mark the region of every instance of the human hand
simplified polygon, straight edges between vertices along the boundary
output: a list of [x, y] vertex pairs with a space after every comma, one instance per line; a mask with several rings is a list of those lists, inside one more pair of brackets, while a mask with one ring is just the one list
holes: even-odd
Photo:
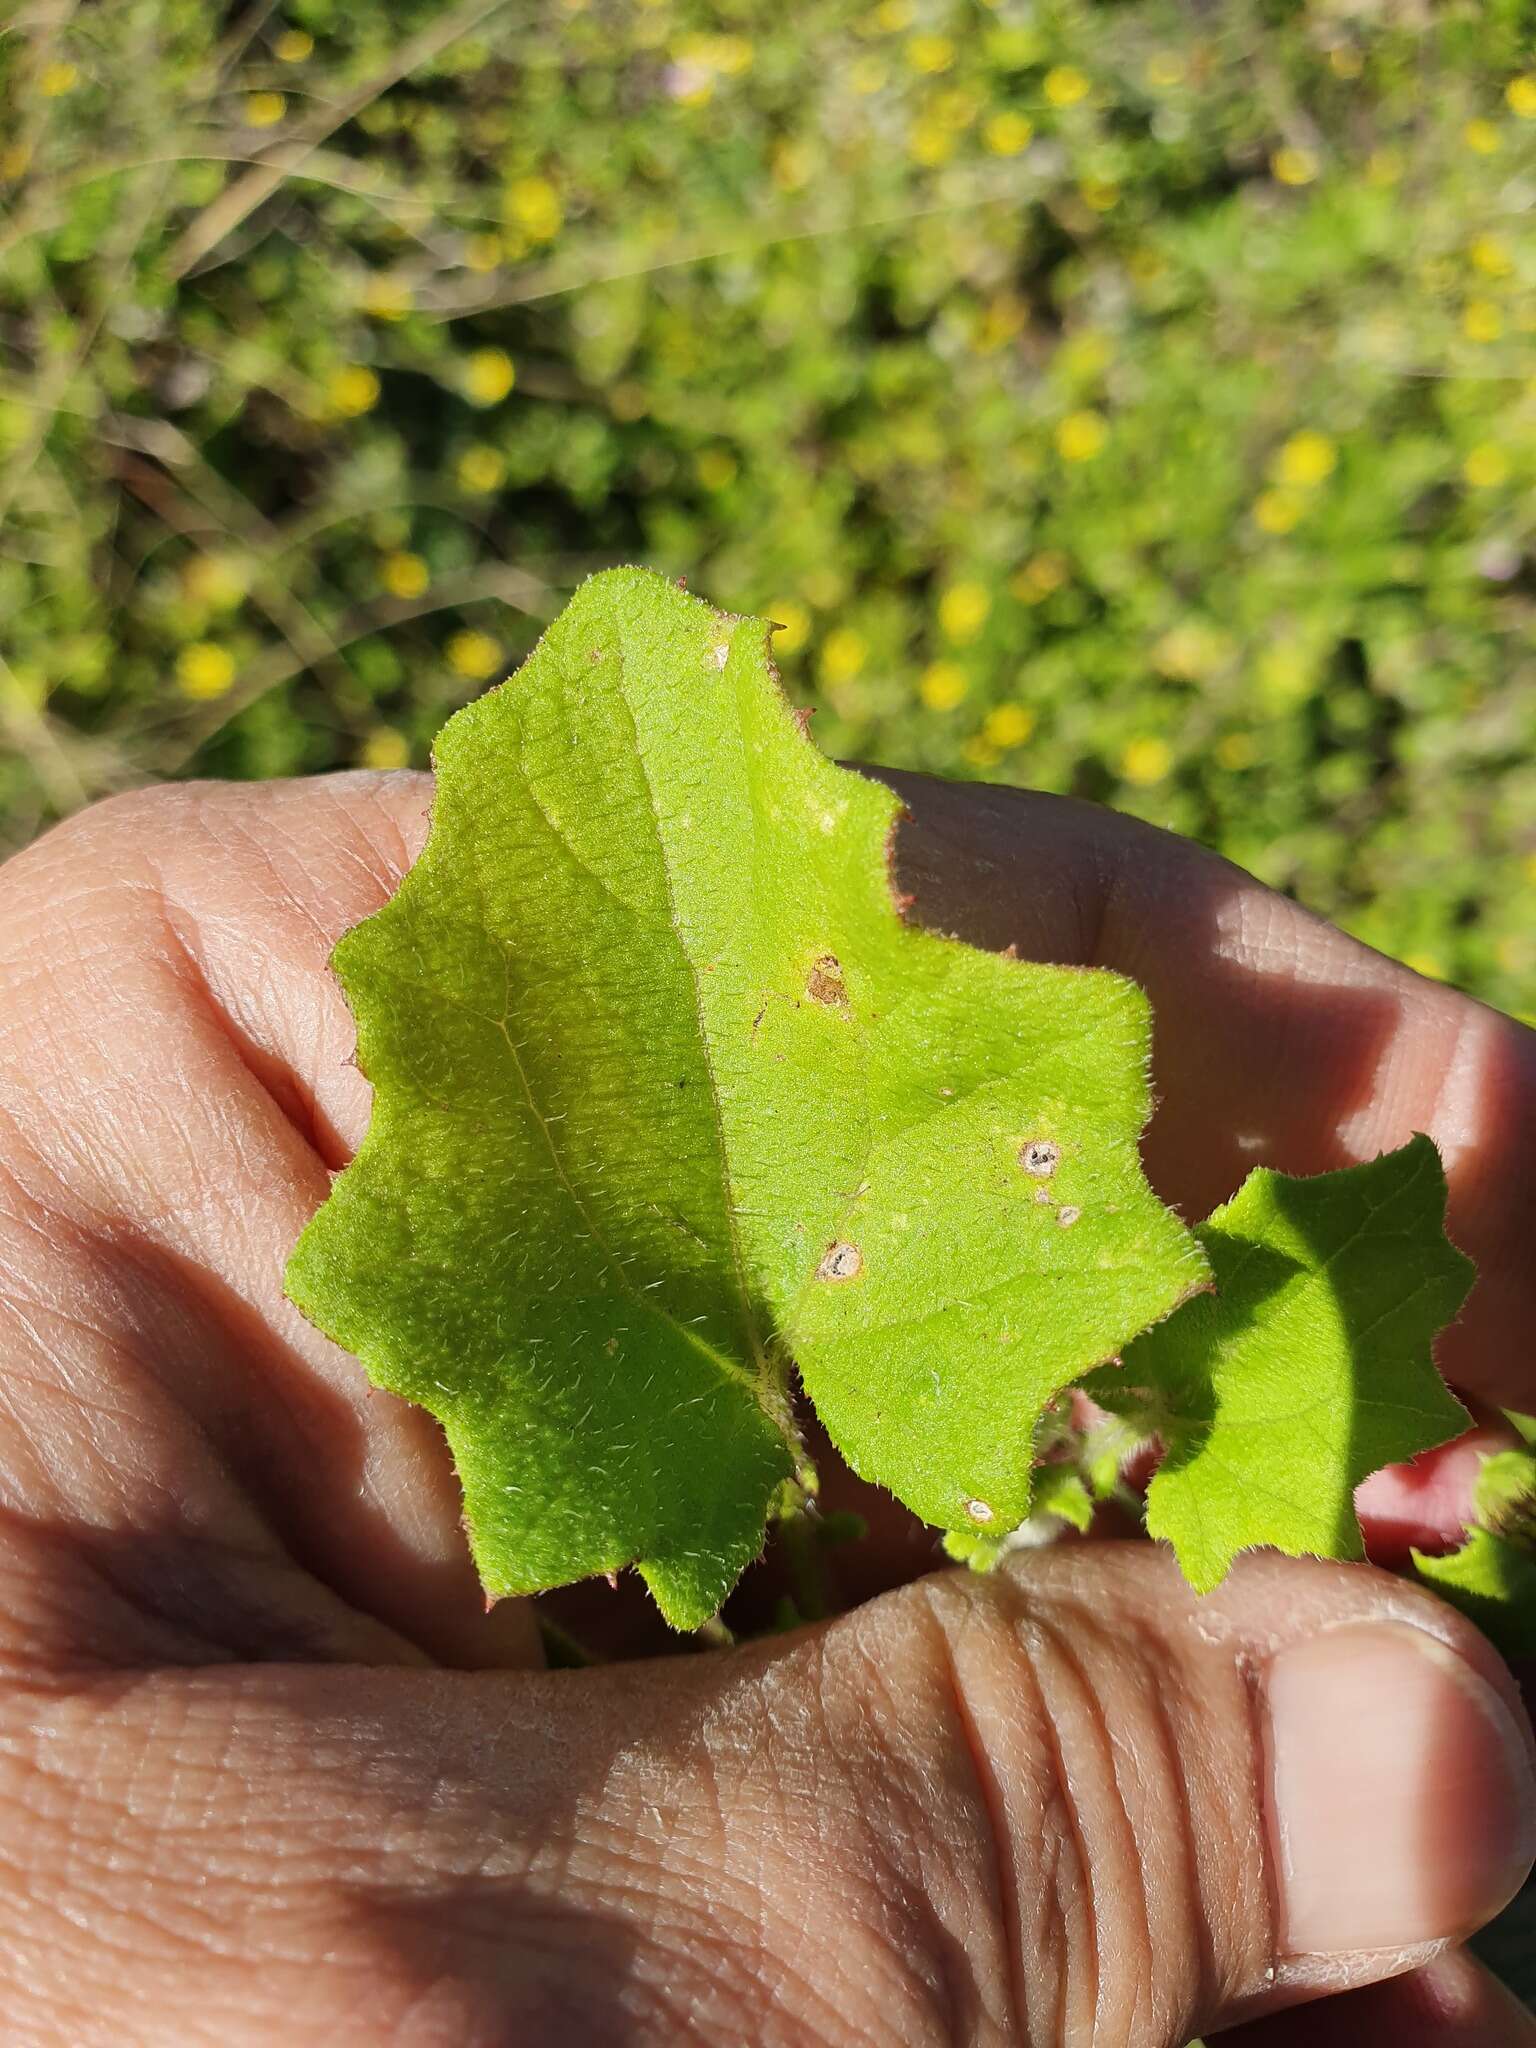
[[[286, 1252], [367, 1124], [349, 1017], [324, 963], [337, 935], [388, 896], [424, 838], [429, 782], [403, 775], [163, 792], [113, 802], [56, 831], [0, 873], [0, 1326], [0, 1792], [6, 1800], [0, 2003], [14, 2048], [342, 2043], [498, 2048], [501, 2043], [1081, 2044], [1165, 2048], [1226, 2024], [1258, 2042], [1501, 2048], [1536, 2030], [1450, 1942], [1499, 1909], [1536, 1848], [1531, 1749], [1512, 1684], [1478, 1635], [1439, 1602], [1376, 1571], [1254, 1556], [1199, 1602], [1153, 1546], [1072, 1544], [984, 1580], [946, 1572], [885, 1594], [828, 1625], [723, 1653], [545, 1674], [526, 1606], [482, 1613], [440, 1435], [297, 1317], [280, 1292]], [[1536, 1143], [1536, 1042], [1521, 1028], [1378, 958], [1198, 849], [1081, 805], [897, 779], [914, 810], [897, 851], [922, 920], [1034, 956], [1117, 966], [1153, 997], [1159, 1105], [1146, 1150], [1158, 1191], [1198, 1217], [1258, 1162], [1316, 1172], [1431, 1131], [1447, 1156], [1453, 1233], [1482, 1274], [1444, 1358], [1454, 1383], [1488, 1403], [1529, 1404], [1528, 1160]], [[1376, 1511], [1433, 1528], [1443, 1509], [1389, 1478]]]

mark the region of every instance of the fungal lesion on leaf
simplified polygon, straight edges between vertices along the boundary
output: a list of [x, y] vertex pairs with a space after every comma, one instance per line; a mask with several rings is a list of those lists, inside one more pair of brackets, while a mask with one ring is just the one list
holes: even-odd
[[863, 1270], [864, 1262], [862, 1253], [853, 1244], [839, 1240], [829, 1245], [816, 1270], [816, 1278], [826, 1281], [847, 1281], [857, 1278]]
[[841, 964], [836, 955], [829, 951], [818, 956], [809, 970], [806, 981], [806, 994], [809, 999], [825, 1007], [847, 1010], [849, 1006], [848, 992]]
[[1025, 1172], [1036, 1179], [1047, 1180], [1055, 1175], [1062, 1158], [1062, 1147], [1054, 1141], [1047, 1139], [1027, 1140], [1019, 1149], [1018, 1162]]

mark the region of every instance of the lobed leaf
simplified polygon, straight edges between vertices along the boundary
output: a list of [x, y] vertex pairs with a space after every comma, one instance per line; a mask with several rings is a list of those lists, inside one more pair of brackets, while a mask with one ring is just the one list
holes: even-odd
[[1432, 1338], [1461, 1308], [1474, 1269], [1444, 1236], [1445, 1184], [1438, 1153], [1429, 1138], [1417, 1135], [1407, 1146], [1360, 1166], [1301, 1180], [1261, 1168], [1196, 1231], [1210, 1258], [1216, 1289], [1128, 1347], [1122, 1369], [1097, 1373], [1090, 1384], [1094, 1397], [1162, 1438], [1167, 1453], [1148, 1490], [1147, 1527], [1173, 1544], [1186, 1578], [1200, 1591], [1216, 1586], [1240, 1550], [1266, 1545], [1291, 1554], [1358, 1559], [1364, 1551], [1352, 1496], [1368, 1474], [1462, 1433], [1469, 1420], [1432, 1365]]
[[889, 789], [821, 757], [777, 688], [766, 621], [724, 615], [649, 572], [620, 569], [590, 579], [511, 682], [457, 713], [440, 736], [431, 838], [394, 898], [335, 949], [376, 1100], [367, 1139], [294, 1250], [286, 1282], [296, 1303], [388, 1386], [441, 1418], [462, 1480], [473, 1552], [491, 1594], [525, 1592], [636, 1564], [672, 1623], [704, 1621], [758, 1549], [775, 1489], [804, 1464], [790, 1399], [790, 1361], [848, 1462], [942, 1529], [1005, 1532], [1030, 1513], [1036, 1422], [1054, 1395], [1206, 1282], [1203, 1252], [1144, 1182], [1136, 1145], [1148, 1112], [1148, 1004], [1133, 984], [1105, 972], [1019, 963], [910, 926], [893, 893], [889, 855], [901, 808]]

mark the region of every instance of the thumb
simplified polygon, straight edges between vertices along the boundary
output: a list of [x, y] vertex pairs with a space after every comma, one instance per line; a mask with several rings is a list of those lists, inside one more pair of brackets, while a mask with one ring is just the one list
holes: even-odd
[[358, 1665], [240, 1664], [136, 1676], [113, 1668], [88, 1688], [42, 1678], [0, 1686], [0, 1791], [19, 1818], [2, 1856], [26, 1875], [13, 1958], [0, 1969], [12, 2008], [93, 2016], [65, 2027], [72, 2042], [205, 2040], [212, 2012], [228, 2042], [586, 2043], [645, 2048], [738, 2042], [776, 2048], [1179, 2048], [1194, 2035], [1406, 1971], [1498, 1910], [1532, 1859], [1536, 1803], [1529, 1741], [1509, 1679], [1477, 1633], [1436, 1601], [1370, 1569], [1252, 1557], [1201, 1601], [1152, 1546], [1083, 1544], [1034, 1554], [986, 1579], [944, 1573], [885, 1596], [827, 1626], [733, 1651], [588, 1671], [515, 1674]]
[[[694, 1902], [684, 1979], [729, 1985], [743, 2015], [739, 2038], [828, 2042], [1115, 2044], [1115, 2048], [1177, 2048], [1193, 2035], [1306, 1998], [1391, 1976], [1492, 1916], [1517, 1889], [1536, 1849], [1531, 1743], [1512, 1683], [1480, 1637], [1440, 1603], [1367, 1569], [1253, 1557], [1216, 1594], [1197, 1601], [1160, 1551], [1084, 1544], [1034, 1556], [986, 1581], [949, 1573], [903, 1589], [806, 1638], [670, 1670], [668, 1761], [643, 1798], [610, 1768], [603, 1800], [632, 1882], [638, 1853], [654, 1931], [657, 1898]], [[628, 1837], [649, 1808], [644, 1849]]]

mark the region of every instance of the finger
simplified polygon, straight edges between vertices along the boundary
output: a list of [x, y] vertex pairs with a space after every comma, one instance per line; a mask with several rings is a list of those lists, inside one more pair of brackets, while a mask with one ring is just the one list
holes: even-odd
[[1221, 2048], [1532, 2048], [1536, 2041], [1536, 2020], [1467, 1950], [1457, 1950], [1397, 1979], [1240, 2027], [1220, 2036]]
[[1156, 1187], [1194, 1221], [1231, 1195], [1253, 1165], [1310, 1174], [1373, 1157], [1424, 1130], [1437, 1140], [1449, 1174], [1451, 1236], [1478, 1263], [1479, 1279], [1460, 1322], [1444, 1337], [1442, 1362], [1453, 1382], [1502, 1406], [1536, 1402], [1536, 1366], [1527, 1337], [1536, 1305], [1536, 1263], [1530, 1259], [1531, 1160], [1536, 1154], [1536, 1032], [1377, 954], [1193, 843], [1088, 804], [1003, 789], [969, 787], [883, 772], [912, 811], [897, 840], [898, 868], [922, 921], [996, 949], [1013, 944], [1027, 957], [1110, 967], [1140, 982], [1153, 1002], [1156, 1110], [1145, 1145]]
[[141, 2036], [133, 2015], [153, 2013], [156, 2039], [331, 2040], [586, 2042], [904, 2043], [904, 2048], [1114, 2042], [1117, 2048], [1177, 2048], [1198, 2033], [1421, 1964], [1503, 1905], [1529, 1864], [1536, 1811], [1530, 1752], [1508, 1681], [1474, 1631], [1434, 1601], [1369, 1570], [1254, 1558], [1199, 1604], [1159, 1551], [1086, 1544], [990, 1577], [932, 1577], [819, 1629], [722, 1656], [539, 1676], [329, 1668], [211, 1671], [0, 1696], [0, 1780], [18, 1903], [0, 1965], [11, 2023], [56, 2000], [87, 2021], [56, 2033], [83, 2046]]
[[460, 1500], [438, 1428], [423, 1412], [370, 1390], [357, 1365], [300, 1318], [281, 1292], [286, 1257], [366, 1115], [367, 1089], [351, 1065], [351, 1018], [325, 964], [335, 938], [389, 895], [425, 830], [426, 778], [327, 785], [160, 791], [105, 805], [47, 837], [0, 874], [0, 978], [8, 992], [0, 1058], [0, 1264], [7, 1276], [0, 1311], [9, 1364], [0, 1405], [0, 1494], [6, 1509], [140, 1577], [139, 1605], [173, 1605], [185, 1628], [244, 1654], [406, 1654], [400, 1638], [445, 1661], [528, 1661], [532, 1620], [510, 1608], [489, 1623], [459, 1527]]

